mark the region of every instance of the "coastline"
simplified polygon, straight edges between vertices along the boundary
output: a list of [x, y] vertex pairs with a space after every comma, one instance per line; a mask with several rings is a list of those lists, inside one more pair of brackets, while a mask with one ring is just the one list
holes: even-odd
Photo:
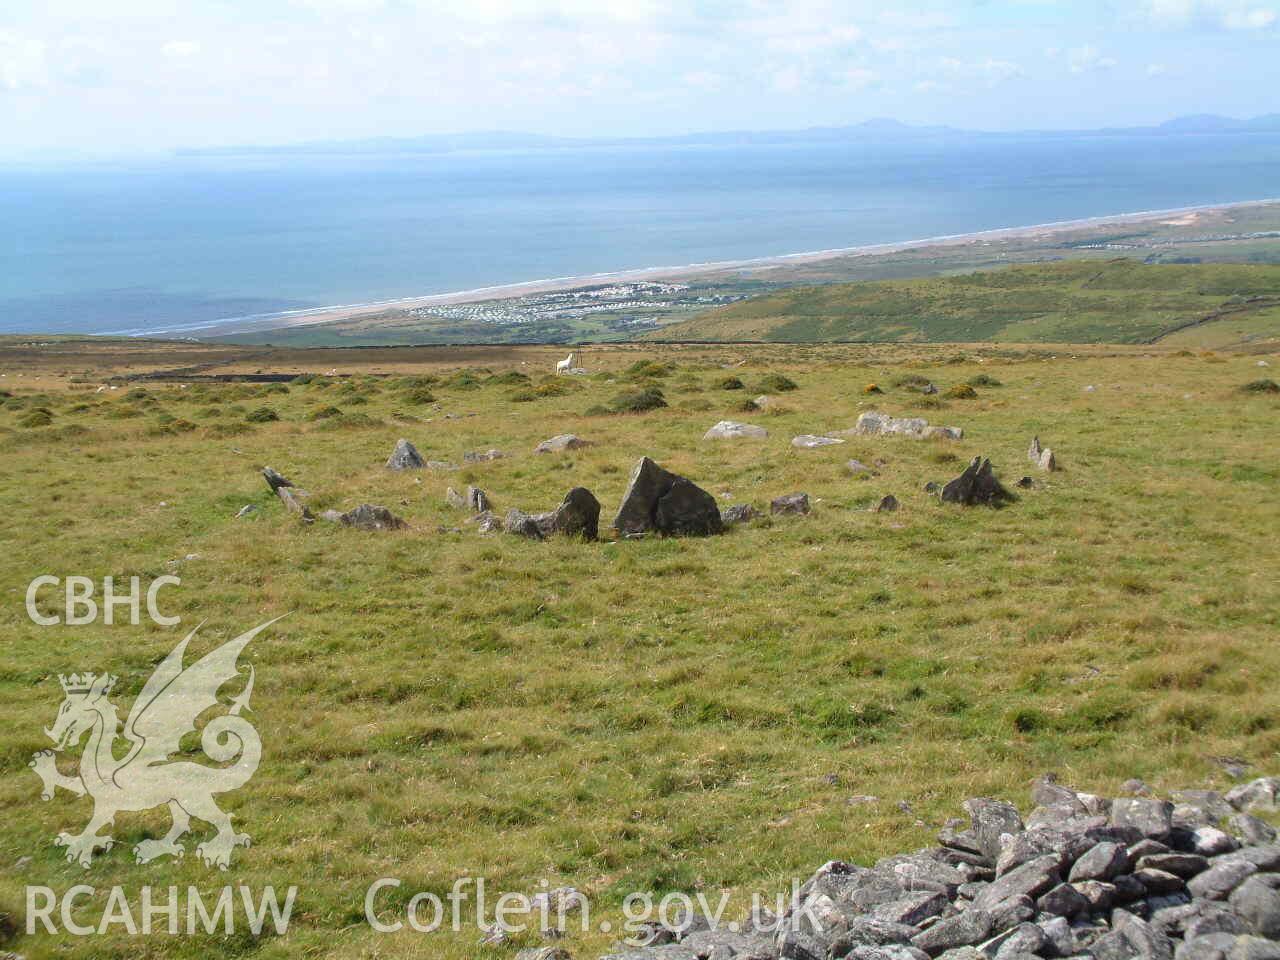
[[371, 316], [389, 311], [510, 299], [541, 293], [561, 292], [604, 283], [713, 278], [726, 273], [745, 271], [763, 272], [788, 266], [819, 263], [842, 258], [879, 255], [931, 247], [949, 247], [1014, 239], [1043, 238], [1092, 227], [1135, 224], [1168, 218], [1185, 218], [1203, 214], [1280, 204], [1280, 197], [1122, 213], [908, 240], [743, 259], [638, 268], [583, 275], [521, 281], [443, 293], [220, 319], [193, 324], [181, 324], [146, 331], [122, 330], [114, 335], [146, 337], [168, 336], [215, 337], [336, 322]]

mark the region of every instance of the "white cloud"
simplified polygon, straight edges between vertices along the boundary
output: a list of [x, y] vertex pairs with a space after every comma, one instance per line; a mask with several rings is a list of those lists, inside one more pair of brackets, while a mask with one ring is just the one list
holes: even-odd
[[1117, 66], [1117, 61], [1113, 58], [1103, 55], [1097, 47], [1092, 45], [1085, 45], [1068, 50], [1067, 59], [1069, 70], [1076, 75], [1097, 70], [1105, 70]]
[[49, 80], [45, 44], [38, 39], [11, 31], [0, 30], [0, 88], [14, 91], [45, 86]]
[[1145, 17], [1160, 25], [1170, 27], [1186, 27], [1197, 26], [1233, 30], [1257, 30], [1269, 28], [1275, 25], [1280, 17], [1274, 8], [1258, 6], [1247, 0], [1169, 0], [1144, 0], [1142, 7]]
[[1164, 64], [1152, 63], [1147, 66], [1145, 72], [1148, 77], [1157, 77], [1165, 75], [1168, 71], [1168, 69]]
[[1224, 25], [1229, 29], [1237, 30], [1241, 29], [1248, 30], [1264, 29], [1273, 26], [1277, 21], [1277, 14], [1274, 10], [1263, 8], [1256, 8], [1247, 10], [1231, 11], [1224, 16]]
[[951, 76], [978, 80], [990, 86], [995, 86], [1010, 80], [1026, 76], [1023, 68], [1017, 63], [992, 57], [970, 61], [952, 57], [941, 59], [940, 65], [943, 71]]
[[185, 40], [173, 40], [164, 44], [161, 48], [162, 55], [171, 59], [183, 59], [199, 54], [202, 45], [197, 41]]

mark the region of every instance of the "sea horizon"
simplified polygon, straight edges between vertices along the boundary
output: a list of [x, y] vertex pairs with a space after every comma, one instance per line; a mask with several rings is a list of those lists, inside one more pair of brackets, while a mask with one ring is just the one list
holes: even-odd
[[267, 329], [401, 304], [501, 298], [522, 290], [733, 269], [952, 241], [1010, 231], [1029, 231], [1256, 202], [1280, 195], [1280, 134], [1147, 134], [1139, 136], [913, 140], [884, 142], [651, 145], [411, 156], [189, 157], [71, 172], [0, 169], [0, 208], [10, 224], [7, 246], [0, 247], [0, 332], [212, 336], [237, 328]]

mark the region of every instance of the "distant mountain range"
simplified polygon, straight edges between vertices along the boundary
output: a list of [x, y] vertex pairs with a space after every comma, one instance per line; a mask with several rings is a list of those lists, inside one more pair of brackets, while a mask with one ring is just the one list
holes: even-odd
[[503, 131], [427, 135], [407, 138], [385, 137], [350, 140], [330, 140], [291, 144], [189, 149], [178, 152], [185, 156], [271, 155], [321, 155], [439, 153], [476, 150], [534, 150], [629, 145], [715, 145], [863, 141], [871, 139], [898, 141], [916, 139], [1020, 137], [1137, 136], [1280, 133], [1280, 114], [1270, 114], [1243, 120], [1210, 113], [1175, 118], [1158, 125], [1087, 130], [1035, 130], [1008, 132], [977, 131], [947, 126], [915, 126], [885, 117], [845, 126], [817, 127], [791, 130], [706, 132], [653, 137], [620, 137], [572, 138]]

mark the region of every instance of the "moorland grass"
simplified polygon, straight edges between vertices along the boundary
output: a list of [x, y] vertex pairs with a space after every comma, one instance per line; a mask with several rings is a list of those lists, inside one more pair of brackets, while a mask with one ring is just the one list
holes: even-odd
[[[32, 957], [476, 957], [478, 933], [377, 936], [362, 922], [363, 891], [378, 876], [402, 878], [403, 892], [446, 891], [458, 875], [485, 875], [492, 890], [537, 891], [540, 879], [579, 886], [615, 924], [622, 894], [640, 888], [775, 893], [833, 856], [863, 863], [926, 843], [966, 795], [992, 794], [1025, 803], [1027, 781], [1045, 771], [1102, 793], [1137, 775], [1159, 788], [1230, 783], [1215, 758], [1242, 757], [1259, 773], [1277, 773], [1280, 647], [1280, 472], [1274, 456], [1277, 397], [1238, 389], [1256, 374], [1253, 357], [1056, 355], [1011, 350], [978, 363], [966, 348], [859, 349], [809, 347], [599, 353], [575, 391], [517, 403], [502, 355], [442, 365], [430, 382], [311, 376], [282, 392], [248, 384], [164, 384], [100, 394], [26, 358], [0, 416], [5, 645], [0, 657], [0, 912], [20, 919], [25, 884], [95, 885], [81, 913], [97, 917], [111, 885], [299, 885], [293, 924], [287, 939], [18, 937], [0, 947]], [[193, 654], [281, 613], [289, 615], [245, 651], [257, 672], [251, 715], [266, 748], [256, 776], [222, 801], [253, 840], [224, 877], [189, 855], [180, 864], [133, 865], [131, 845], [166, 828], [162, 811], [120, 817], [117, 846], [87, 873], [65, 863], [52, 837], [84, 826], [90, 803], [64, 795], [43, 804], [28, 764], [61, 700], [58, 672], [112, 670], [122, 711], [182, 633], [204, 620]], [[499, 509], [548, 510], [575, 484], [594, 490], [610, 519], [633, 463], [643, 454], [696, 481], [727, 505], [806, 490], [815, 502], [811, 517], [765, 518], [714, 539], [585, 543], [478, 534], [444, 503], [445, 486], [480, 485]], [[26, 584], [38, 573], [151, 578], [173, 571], [183, 583], [162, 595], [183, 626], [37, 627], [22, 609]], [[866, 408], [901, 413], [920, 405], [916, 376], [945, 390], [984, 375], [1004, 384], [945, 411], [966, 433], [960, 442], [865, 437], [813, 451], [790, 448], [792, 435], [847, 429]], [[267, 463], [309, 491], [312, 510], [383, 503], [412, 524], [409, 532], [376, 534], [294, 520], [257, 474]], [[946, 506], [920, 491], [926, 480], [947, 480], [976, 454], [989, 456], [1005, 483], [1035, 472], [1035, 485], [1003, 511]], [[729, 365], [750, 387], [793, 385], [785, 404], [752, 417], [771, 432], [765, 441], [703, 442], [700, 436], [736, 402], [717, 388]], [[450, 473], [386, 471], [382, 465], [398, 436], [411, 438], [425, 458], [460, 463], [464, 451], [500, 448], [509, 456]], [[654, 382], [700, 387], [670, 406], [625, 416], [584, 416]], [[1025, 459], [1032, 433], [1054, 449], [1064, 470], [1040, 475]], [[536, 442], [569, 431], [593, 444], [565, 454], [533, 455]], [[572, 934], [565, 944], [577, 958], [603, 954], [613, 936]], [[405, 392], [428, 389], [437, 397], [404, 416]], [[893, 515], [866, 511], [887, 492], [903, 502]], [[849, 458], [876, 465], [877, 477], [849, 475]], [[21, 424], [38, 407], [51, 413], [48, 425]], [[247, 423], [258, 408], [279, 418]]]

